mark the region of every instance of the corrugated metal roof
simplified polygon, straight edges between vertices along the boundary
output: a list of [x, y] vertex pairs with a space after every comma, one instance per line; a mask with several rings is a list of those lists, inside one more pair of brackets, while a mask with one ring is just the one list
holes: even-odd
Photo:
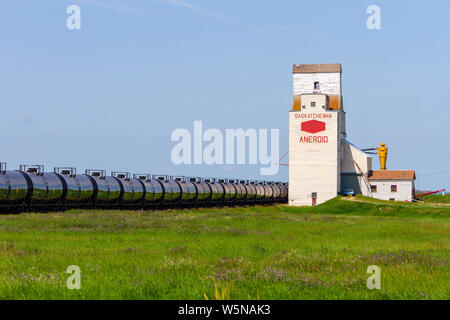
[[342, 73], [342, 67], [340, 63], [335, 63], [337, 64], [302, 64], [298, 65], [294, 64], [293, 67], [293, 73]]
[[414, 180], [416, 179], [415, 172], [414, 170], [401, 170], [397, 171], [391, 170], [388, 170], [384, 171], [370, 171], [369, 174], [368, 179], [371, 180]]

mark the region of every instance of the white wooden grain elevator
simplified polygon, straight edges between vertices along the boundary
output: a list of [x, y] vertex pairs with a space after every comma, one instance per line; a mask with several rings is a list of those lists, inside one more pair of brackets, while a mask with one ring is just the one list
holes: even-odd
[[386, 171], [382, 174], [372, 170], [372, 158], [353, 144], [346, 140], [346, 126], [342, 92], [342, 64], [293, 65], [293, 104], [289, 116], [289, 205], [294, 206], [316, 205], [327, 201], [339, 195], [342, 190], [351, 189], [356, 194], [361, 194], [378, 198], [374, 191], [375, 177], [382, 176], [395, 178], [384, 180], [394, 190], [398, 189], [393, 183], [398, 184], [403, 179], [414, 177], [406, 193], [389, 199], [405, 201], [410, 201], [414, 190], [414, 184], [415, 174], [396, 174], [400, 171]]

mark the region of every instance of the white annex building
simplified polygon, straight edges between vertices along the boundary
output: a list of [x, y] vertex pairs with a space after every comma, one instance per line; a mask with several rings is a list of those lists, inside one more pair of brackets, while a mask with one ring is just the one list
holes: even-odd
[[373, 171], [371, 157], [346, 140], [346, 131], [345, 114], [342, 95], [342, 69], [341, 64], [320, 64], [316, 65], [293, 65], [293, 107], [289, 114], [289, 205], [295, 206], [314, 205], [325, 202], [335, 197], [345, 190], [350, 189], [356, 194], [361, 194], [387, 200], [411, 201], [414, 194], [414, 183], [415, 175], [413, 171]]

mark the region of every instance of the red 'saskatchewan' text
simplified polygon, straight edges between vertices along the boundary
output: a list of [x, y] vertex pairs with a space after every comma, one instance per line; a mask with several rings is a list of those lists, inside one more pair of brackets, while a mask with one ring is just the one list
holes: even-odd
[[295, 118], [298, 119], [332, 119], [332, 114], [328, 114], [322, 113], [324, 114], [295, 114]]

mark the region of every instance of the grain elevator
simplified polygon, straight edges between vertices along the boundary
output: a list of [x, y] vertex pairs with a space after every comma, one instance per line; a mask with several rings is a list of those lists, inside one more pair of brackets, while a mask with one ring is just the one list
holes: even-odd
[[[342, 64], [303, 64], [293, 66], [293, 101], [292, 108], [289, 113], [289, 206], [304, 206], [317, 205], [332, 199], [346, 190], [352, 190], [352, 193], [392, 200], [411, 201], [414, 196], [414, 183], [415, 175], [413, 171], [386, 171], [386, 155], [380, 155], [381, 171], [372, 171], [372, 159], [368, 153], [358, 148], [346, 139], [346, 125], [342, 91]], [[393, 193], [385, 194], [377, 193], [376, 184], [382, 183], [390, 187]], [[387, 149], [383, 143], [382, 148], [387, 155]], [[403, 192], [396, 192], [402, 188]], [[399, 188], [404, 185], [408, 187]]]
[[317, 65], [293, 65], [293, 106], [289, 116], [289, 204], [298, 206], [319, 204], [333, 198], [339, 193], [341, 186], [341, 170], [340, 166], [341, 150], [341, 140], [345, 138], [345, 113], [343, 108], [342, 89], [341, 83], [342, 71], [340, 64], [321, 64]]

